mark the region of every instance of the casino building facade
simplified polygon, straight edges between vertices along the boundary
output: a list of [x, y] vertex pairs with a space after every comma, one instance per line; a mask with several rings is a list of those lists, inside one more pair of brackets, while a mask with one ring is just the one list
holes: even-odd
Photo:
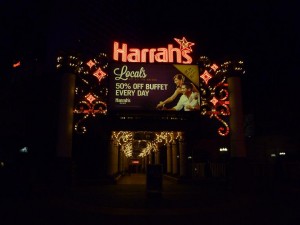
[[[112, 54], [101, 53], [95, 56], [74, 55], [65, 53], [57, 57], [57, 70], [61, 78], [61, 95], [59, 127], [57, 149], [57, 156], [63, 164], [70, 165], [76, 177], [84, 179], [105, 179], [113, 181], [118, 177], [130, 173], [146, 173], [148, 165], [161, 165], [164, 174], [182, 179], [204, 176], [204, 165], [209, 162], [214, 176], [225, 176], [224, 163], [231, 158], [246, 158], [243, 130], [241, 83], [241, 77], [244, 73], [243, 62], [236, 60], [231, 60], [219, 63], [212, 61], [205, 56], [201, 56], [194, 60], [191, 54], [194, 43], [190, 42], [184, 37], [176, 37], [163, 47], [139, 48], [115, 41], [112, 47]], [[183, 108], [179, 110], [175, 107], [178, 103], [181, 96], [183, 88], [175, 82], [174, 77], [180, 73], [186, 83], [192, 84], [192, 93], [196, 93], [194, 99], [186, 98]], [[159, 103], [164, 101], [175, 93], [175, 98], [158, 107]], [[194, 105], [190, 108], [185, 107], [193, 101]]]

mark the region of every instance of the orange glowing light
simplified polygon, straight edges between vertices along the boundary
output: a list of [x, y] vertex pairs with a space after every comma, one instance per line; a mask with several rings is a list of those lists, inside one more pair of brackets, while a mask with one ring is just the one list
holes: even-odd
[[195, 43], [189, 42], [187, 41], [185, 37], [184, 36], [181, 40], [176, 38], [174, 38], [175, 41], [180, 44], [180, 48], [183, 52], [183, 50], [187, 50], [191, 52], [192, 52], [191, 46], [195, 45], [193, 44]]
[[218, 103], [218, 98], [217, 100], [214, 96], [212, 100], [209, 101], [215, 105]]
[[90, 60], [86, 63], [90, 68], [94, 66], [96, 64], [91, 60]]
[[93, 95], [89, 93], [89, 94], [85, 96], [86, 100], [87, 100], [91, 103], [96, 99]]
[[216, 64], [214, 64], [210, 67], [215, 71], [219, 68]]
[[18, 62], [13, 64], [13, 68], [19, 67], [21, 64], [21, 62], [19, 60]]
[[200, 75], [200, 79], [201, 78], [205, 81], [206, 85], [208, 82], [212, 77], [206, 69], [202, 75]]
[[99, 83], [106, 75], [106, 73], [99, 68], [92, 74], [99, 80]]

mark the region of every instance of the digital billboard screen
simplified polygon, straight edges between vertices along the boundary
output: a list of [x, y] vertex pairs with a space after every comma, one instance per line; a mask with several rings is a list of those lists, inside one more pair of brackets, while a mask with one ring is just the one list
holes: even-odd
[[156, 111], [161, 110], [184, 111], [195, 111], [199, 110], [200, 106], [199, 81], [199, 73], [197, 65], [167, 64], [117, 63], [111, 63], [109, 71], [109, 89], [108, 93], [109, 99], [108, 106], [108, 110], [115, 111]]

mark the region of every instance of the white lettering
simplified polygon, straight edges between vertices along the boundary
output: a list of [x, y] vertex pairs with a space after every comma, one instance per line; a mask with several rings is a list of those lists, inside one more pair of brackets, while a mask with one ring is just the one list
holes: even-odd
[[143, 89], [144, 84], [142, 83], [134, 83], [133, 85], [133, 89]]
[[148, 96], [149, 92], [150, 91], [144, 90], [137, 90], [137, 96]]
[[116, 90], [116, 96], [134, 96], [135, 92], [135, 90]]
[[121, 68], [115, 68], [114, 71], [115, 76], [115, 80], [128, 80], [128, 78], [146, 78], [147, 76], [146, 72], [145, 71], [144, 67], [141, 67], [139, 71], [129, 71], [127, 66], [125, 65]]
[[146, 84], [146, 87], [144, 87], [148, 90], [167, 90], [168, 84]]
[[128, 98], [123, 99], [117, 98], [116, 97], [115, 102], [122, 104], [130, 103], [132, 101]]

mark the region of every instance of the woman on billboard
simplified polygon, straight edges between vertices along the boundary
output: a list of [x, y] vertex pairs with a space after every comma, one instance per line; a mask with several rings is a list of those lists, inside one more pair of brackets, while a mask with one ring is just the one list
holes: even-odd
[[[176, 88], [173, 94], [169, 97], [163, 101], [160, 101], [159, 104], [157, 104], [156, 108], [159, 109], [164, 108], [164, 107], [166, 104], [171, 102], [174, 101], [179, 94], [182, 94], [182, 85], [185, 81], [185, 76], [181, 74], [176, 74], [175, 76], [174, 74], [173, 80], [176, 86]], [[198, 92], [197, 88], [192, 84], [193, 88], [193, 92]]]

